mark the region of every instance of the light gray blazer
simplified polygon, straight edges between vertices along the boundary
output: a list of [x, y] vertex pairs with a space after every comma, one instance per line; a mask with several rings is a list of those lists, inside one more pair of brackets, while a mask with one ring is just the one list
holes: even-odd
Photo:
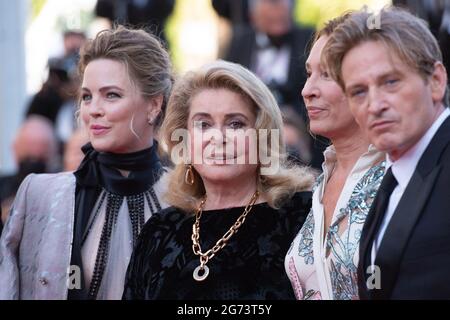
[[[74, 225], [75, 195], [75, 177], [72, 172], [54, 174], [30, 174], [21, 185], [18, 191], [0, 240], [0, 299], [67, 299], [67, 294]], [[159, 199], [164, 191], [164, 186], [161, 180], [154, 185], [155, 192]], [[162, 208], [168, 206], [161, 201]]]

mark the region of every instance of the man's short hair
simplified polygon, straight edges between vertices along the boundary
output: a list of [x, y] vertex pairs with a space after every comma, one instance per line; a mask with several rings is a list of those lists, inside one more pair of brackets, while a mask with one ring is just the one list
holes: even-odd
[[[344, 82], [342, 78], [342, 63], [345, 56], [351, 49], [367, 41], [379, 41], [396, 54], [400, 60], [417, 72], [426, 81], [433, 72], [437, 61], [442, 62], [442, 54], [437, 41], [429, 29], [425, 21], [400, 8], [392, 7], [388, 7], [383, 9], [376, 15], [364, 10], [356, 11], [335, 29], [324, 48], [322, 56], [322, 63], [328, 67], [331, 77], [338, 82], [338, 84], [344, 89]], [[444, 99], [444, 103], [448, 105], [448, 87]]]

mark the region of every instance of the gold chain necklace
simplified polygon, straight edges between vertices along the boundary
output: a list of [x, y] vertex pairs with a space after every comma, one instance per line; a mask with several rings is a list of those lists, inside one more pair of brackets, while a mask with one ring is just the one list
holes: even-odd
[[218, 251], [225, 247], [229, 239], [235, 234], [245, 221], [246, 218], [259, 196], [259, 192], [257, 190], [253, 195], [248, 205], [245, 207], [244, 212], [240, 215], [236, 221], [224, 235], [216, 243], [213, 247], [204, 253], [201, 251], [201, 247], [199, 242], [200, 226], [200, 220], [205, 202], [206, 202], [206, 195], [200, 204], [196, 212], [195, 217], [195, 221], [193, 225], [193, 232], [191, 238], [193, 243], [192, 247], [194, 254], [200, 256], [200, 265], [196, 267], [193, 273], [193, 278], [197, 281], [203, 281], [208, 277], [209, 273], [209, 269], [206, 265], [210, 259], [212, 259]]

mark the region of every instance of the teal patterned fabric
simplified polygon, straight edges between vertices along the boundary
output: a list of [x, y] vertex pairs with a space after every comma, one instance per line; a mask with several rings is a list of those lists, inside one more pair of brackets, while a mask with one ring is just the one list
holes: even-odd
[[[326, 253], [328, 264], [333, 295], [333, 299], [340, 300], [345, 300], [358, 299], [357, 272], [356, 255], [358, 254], [359, 242], [362, 230], [365, 220], [382, 180], [385, 170], [385, 160], [380, 163], [370, 168], [357, 183], [345, 207], [340, 209], [339, 213], [334, 219], [327, 232], [325, 239]], [[313, 210], [311, 209], [302, 228], [297, 236], [298, 244], [297, 248], [294, 247], [295, 240], [288, 253], [288, 257], [295, 250], [305, 265], [314, 266], [314, 234], [315, 224]], [[313, 290], [296, 294], [297, 298], [306, 299], [312, 299], [321, 298], [320, 292]], [[317, 179], [313, 189], [314, 192], [323, 183], [324, 175], [322, 174]], [[294, 291], [304, 290], [294, 286]], [[296, 273], [290, 269], [291, 274]]]
[[[358, 250], [361, 233], [365, 220], [382, 180], [385, 170], [385, 161], [380, 164], [371, 168], [356, 185], [348, 202], [346, 208], [341, 208], [340, 213], [336, 218], [335, 222], [331, 225], [327, 233], [326, 240], [326, 251], [335, 258], [331, 260], [331, 268], [330, 273], [334, 299], [343, 300], [353, 299], [358, 296], [357, 276], [357, 265], [354, 264], [354, 257]], [[347, 229], [343, 232], [339, 232], [339, 224], [348, 217], [348, 224]]]

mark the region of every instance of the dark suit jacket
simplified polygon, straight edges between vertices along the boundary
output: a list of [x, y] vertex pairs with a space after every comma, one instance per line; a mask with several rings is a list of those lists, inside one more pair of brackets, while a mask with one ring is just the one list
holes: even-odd
[[[291, 104], [298, 110], [302, 112], [302, 116], [306, 119], [305, 112], [300, 109], [302, 105], [301, 95], [301, 91], [306, 80], [306, 75], [305, 66], [306, 58], [305, 49], [312, 36], [313, 29], [294, 27], [291, 34], [288, 38], [287, 43], [291, 49], [291, 53], [289, 65], [289, 72], [286, 83], [277, 88], [281, 93], [283, 101], [277, 101], [281, 104]], [[241, 64], [251, 70], [253, 66], [256, 53], [258, 49], [256, 41], [256, 33], [251, 27], [237, 29], [230, 44], [228, 52], [224, 59], [229, 61]]]
[[375, 264], [380, 268], [381, 284], [381, 289], [368, 290], [366, 284], [367, 274], [365, 274], [370, 258], [373, 238], [377, 231], [373, 223], [373, 206], [369, 213], [362, 232], [360, 244], [360, 257], [358, 269], [358, 282], [360, 299], [450, 299], [450, 118], [447, 118], [436, 133], [419, 161], [416, 169], [401, 199], [387, 228], [376, 257]]

